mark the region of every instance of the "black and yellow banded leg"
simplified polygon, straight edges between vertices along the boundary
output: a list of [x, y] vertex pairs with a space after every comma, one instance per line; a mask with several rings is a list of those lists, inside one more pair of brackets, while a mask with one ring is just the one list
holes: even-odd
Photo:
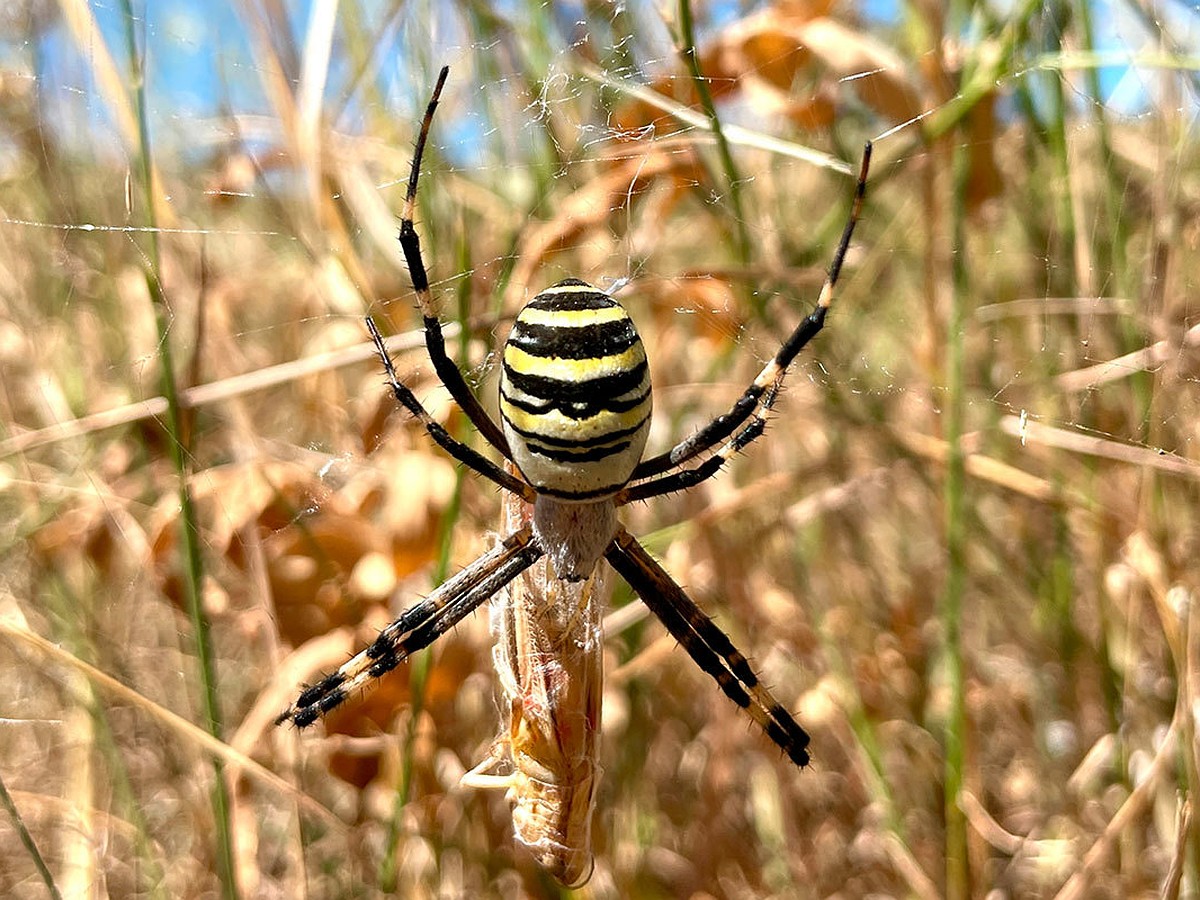
[[506, 458], [512, 459], [507, 442], [501, 430], [485, 411], [455, 363], [447, 353], [439, 316], [430, 291], [428, 277], [420, 249], [420, 240], [414, 226], [415, 206], [421, 162], [433, 118], [449, 69], [448, 65], [442, 69], [426, 109], [411, 166], [401, 223], [399, 238], [422, 315], [427, 349], [438, 377], [481, 435]]
[[[851, 210], [813, 312], [801, 322], [729, 411], [721, 415], [665, 453], [642, 461], [634, 471], [632, 480], [637, 481], [664, 473], [711, 449], [731, 436], [758, 411], [759, 419], [763, 416], [781, 387], [783, 378], [794, 359], [823, 327], [864, 200], [872, 150], [869, 141], [864, 147]], [[762, 433], [760, 425], [754, 432], [739, 442], [738, 450]], [[682, 488], [673, 487], [644, 496]], [[692, 481], [682, 487], [696, 483]]]
[[336, 671], [303, 691], [294, 703], [277, 718], [277, 724], [290, 720], [299, 727], [305, 727], [341, 704], [353, 693], [395, 668], [413, 653], [431, 644], [542, 556], [542, 548], [533, 537], [531, 528], [526, 526], [442, 584], [426, 598], [409, 609], [382, 631], [372, 644], [349, 660]]
[[614, 501], [618, 507], [632, 502], [688, 489], [717, 474], [730, 459], [764, 433], [767, 414], [774, 402], [782, 385], [781, 380], [771, 386], [763, 397], [760, 411], [753, 416], [748, 423], [710, 457], [693, 468], [665, 474], [651, 480], [622, 489], [615, 495]]
[[486, 458], [469, 446], [457, 440], [427, 412], [410, 389], [399, 380], [381, 335], [372, 319], [367, 316], [366, 323], [384, 367], [392, 391], [397, 401], [421, 422], [432, 439], [454, 458], [479, 474], [494, 482], [502, 488], [532, 502], [536, 495], [532, 487]]
[[808, 765], [810, 758], [807, 749], [810, 739], [807, 733], [761, 683], [744, 656], [735, 648], [730, 640], [628, 532], [621, 528], [606, 553], [606, 558], [688, 653], [700, 668], [716, 680], [725, 694], [749, 714], [792, 761], [801, 766]]

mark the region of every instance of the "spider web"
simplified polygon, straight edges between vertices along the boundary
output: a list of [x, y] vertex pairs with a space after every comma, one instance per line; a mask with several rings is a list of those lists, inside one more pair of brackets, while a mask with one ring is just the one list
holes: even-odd
[[[0, 348], [4, 364], [2, 640], [30, 631], [68, 649], [0, 663], [14, 689], [12, 761], [53, 758], [72, 739], [101, 741], [82, 708], [91, 703], [127, 750], [146, 726], [200, 759], [202, 744], [154, 718], [163, 709], [201, 720], [172, 442], [185, 448], [226, 739], [241, 750], [283, 755], [266, 724], [301, 682], [337, 665], [403, 606], [494, 541], [500, 502], [489, 486], [461, 476], [391, 404], [361, 321], [369, 312], [391, 336], [397, 369], [441, 423], [473, 441], [427, 361], [396, 231], [421, 114], [440, 66], [452, 67], [421, 175], [416, 221], [454, 355], [493, 411], [497, 352], [515, 311], [541, 288], [577, 276], [615, 293], [630, 310], [649, 348], [657, 403], [650, 452], [660, 452], [728, 407], [815, 302], [845, 219], [862, 142], [877, 141], [867, 200], [826, 328], [798, 359], [762, 440], [701, 489], [628, 510], [627, 524], [720, 622], [814, 735], [818, 773], [788, 771], [619, 588], [607, 630], [605, 847], [598, 851], [597, 890], [760, 894], [819, 884], [851, 894], [942, 887], [944, 760], [956, 682], [964, 684], [971, 824], [1018, 893], [1046, 892], [1088, 872], [1077, 857], [1039, 868], [1056, 848], [1028, 835], [1051, 834], [1084, 847], [1104, 838], [1081, 810], [1149, 770], [1157, 818], [1129, 826], [1154, 853], [1120, 871], [1127, 889], [1163, 878], [1175, 849], [1173, 780], [1161, 762], [1162, 734], [1179, 734], [1196, 666], [1188, 629], [1195, 591], [1199, 317], [1194, 297], [1197, 14], [1183, 3], [998, 4], [919, 23], [893, 4], [716, 3], [693, 8], [699, 84], [680, 49], [680, 9], [651, 4], [137, 4], [28, 1], [0, 11]], [[452, 769], [472, 767], [495, 722], [484, 620], [446, 636], [422, 686], [396, 675], [337, 723], [331, 780], [308, 788], [330, 806], [360, 802], [378, 813], [361, 829], [371, 847], [384, 844], [396, 752], [418, 772], [414, 796], [449, 798], [409, 827], [410, 885], [439, 885], [452, 856], [468, 892], [524, 870], [485, 857], [507, 840], [503, 813], [453, 795]], [[138, 796], [108, 810], [153, 842], [192, 842], [195, 821], [138, 797], [194, 798], [163, 752], [132, 763], [104, 759], [73, 781], [65, 767], [12, 782], [19, 801], [39, 792], [91, 810], [81, 791], [122, 770]], [[169, 886], [213, 877], [204, 860], [144, 852]], [[299, 861], [297, 846], [275, 836], [252, 869], [259, 884], [287, 884], [264, 859]], [[73, 659], [115, 674], [142, 699], [116, 701], [73, 668]], [[411, 714], [434, 736], [443, 768], [402, 739]], [[446, 848], [439, 835], [455, 814], [489, 821]], [[287, 819], [278, 796], [253, 807], [264, 833]], [[161, 373], [171, 366], [184, 411], [173, 425]], [[331, 875], [314, 893], [333, 896], [346, 886]], [[344, 854], [330, 837], [316, 857]]]

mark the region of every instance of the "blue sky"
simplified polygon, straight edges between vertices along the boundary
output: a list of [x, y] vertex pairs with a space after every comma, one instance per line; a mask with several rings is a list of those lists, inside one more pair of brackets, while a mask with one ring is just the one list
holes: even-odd
[[[134, 3], [137, 31], [147, 50], [149, 103], [155, 129], [186, 141], [192, 122], [229, 110], [245, 113], [271, 112], [263, 95], [252, 52], [237, 7], [226, 0], [159, 0]], [[82, 58], [65, 26], [60, 23], [47, 32], [36, 52], [17, 40], [0, 38], [0, 52], [9, 63], [37, 66], [41, 108], [54, 117], [53, 126], [67, 139], [92, 140], [96, 130], [102, 131], [107, 112], [97, 100], [88, 62]], [[1093, 7], [1100, 50], [1117, 54], [1143, 50], [1148, 36], [1121, 7], [1108, 0], [1094, 0]], [[1136, 114], [1146, 98], [1141, 76], [1118, 64], [1101, 69], [1102, 86], [1120, 112]], [[125, 65], [124, 4], [111, 0], [89, 4], [119, 65]], [[1165, 5], [1164, 14], [1170, 18], [1169, 33], [1186, 48], [1197, 47], [1197, 12], [1194, 4]], [[897, 0], [865, 0], [860, 12], [874, 30], [886, 31], [897, 19]], [[311, 3], [298, 2], [281, 4], [290, 14], [296, 45], [301, 45]], [[394, 5], [370, 0], [356, 4], [363, 15], [383, 21]], [[340, 93], [349, 74], [338, 69], [336, 47], [329, 91]], [[495, 7], [519, 19], [525, 6], [510, 0]], [[392, 58], [401, 58], [406, 35], [393, 28], [389, 34], [397, 49]], [[382, 85], [384, 96], [406, 90], [405, 84]], [[403, 65], [383, 66], [379, 78], [403, 71]], [[418, 21], [427, 22], [432, 14], [416, 3]], [[569, 20], [571, 5], [560, 7], [559, 16]], [[338, 121], [337, 127], [354, 131], [354, 122]], [[721, 5], [716, 4], [713, 21], [721, 22]], [[727, 3], [730, 15], [735, 14], [737, 4]], [[401, 8], [401, 32], [406, 9]]]

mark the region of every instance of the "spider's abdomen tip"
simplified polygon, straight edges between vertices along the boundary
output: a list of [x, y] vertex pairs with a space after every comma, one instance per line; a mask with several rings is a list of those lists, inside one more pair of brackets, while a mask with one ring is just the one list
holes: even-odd
[[614, 298], [578, 279], [567, 279], [535, 296], [519, 314], [504, 348], [500, 387], [502, 427], [516, 464], [526, 479], [539, 490], [567, 500], [596, 498], [615, 492], [627, 482], [641, 457], [648, 434], [652, 403], [650, 379], [645, 348], [626, 310]]

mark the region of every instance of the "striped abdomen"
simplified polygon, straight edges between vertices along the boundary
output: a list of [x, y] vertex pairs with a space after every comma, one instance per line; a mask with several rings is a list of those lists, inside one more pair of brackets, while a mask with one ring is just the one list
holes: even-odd
[[624, 486], [639, 461], [648, 435], [651, 409], [651, 388], [645, 349], [627, 312], [614, 298], [581, 281], [570, 278], [536, 295], [518, 315], [504, 350], [500, 387], [500, 409], [503, 429], [516, 465], [524, 476], [539, 492], [568, 500], [586, 500], [606, 496]]

